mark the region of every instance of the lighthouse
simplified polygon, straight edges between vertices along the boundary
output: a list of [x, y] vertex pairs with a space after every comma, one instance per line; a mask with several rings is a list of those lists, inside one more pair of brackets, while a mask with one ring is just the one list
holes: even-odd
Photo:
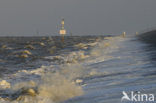
[[61, 36], [61, 41], [64, 42], [64, 36], [66, 35], [66, 31], [64, 27], [64, 23], [65, 25], [64, 20], [65, 19], [62, 19], [61, 24], [61, 28], [59, 32], [59, 33]]

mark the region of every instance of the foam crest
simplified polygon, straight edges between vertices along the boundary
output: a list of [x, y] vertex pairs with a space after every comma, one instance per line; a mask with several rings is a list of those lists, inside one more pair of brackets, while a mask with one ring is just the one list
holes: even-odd
[[90, 54], [93, 56], [96, 56], [105, 55], [109, 53], [113, 52], [118, 49], [118, 44], [119, 44], [118, 40], [115, 39], [121, 39], [119, 37], [115, 37], [113, 38], [107, 38], [107, 39], [100, 42], [99, 42], [97, 46], [91, 50]]
[[[37, 80], [33, 80], [22, 82], [18, 82], [11, 85], [10, 92], [8, 92], [9, 97], [3, 98], [0, 99], [0, 102], [5, 103], [9, 102], [10, 103], [54, 103], [64, 101], [68, 99], [72, 98], [76, 96], [79, 96], [83, 94], [83, 90], [81, 86], [76, 83], [77, 78], [84, 74], [82, 73], [84, 68], [77, 64], [68, 64], [66, 65], [62, 65], [59, 70], [54, 71], [50, 71], [51, 67], [46, 73], [36, 73], [39, 74], [41, 77], [41, 79], [36, 81]], [[35, 73], [29, 71], [25, 72], [21, 71], [22, 73], [29, 74], [28, 77], [31, 73]], [[44, 68], [46, 68], [45, 66]], [[19, 73], [20, 75], [20, 72]]]
[[83, 94], [82, 88], [79, 86], [78, 86], [73, 82], [65, 77], [59, 73], [53, 73], [55, 74], [50, 75], [52, 74], [48, 74], [43, 77], [43, 85], [40, 85], [39, 88], [39, 95], [40, 97], [49, 98], [53, 101], [56, 102], [58, 102], [66, 100], [70, 98], [72, 98], [76, 96], [79, 96]]

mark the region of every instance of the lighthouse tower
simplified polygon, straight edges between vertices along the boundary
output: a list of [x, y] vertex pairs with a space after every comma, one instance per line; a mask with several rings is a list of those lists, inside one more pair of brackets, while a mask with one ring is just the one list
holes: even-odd
[[64, 28], [64, 19], [62, 19], [61, 24], [61, 28], [59, 32], [59, 33], [62, 37], [62, 42], [64, 42], [64, 37], [66, 34], [66, 30]]

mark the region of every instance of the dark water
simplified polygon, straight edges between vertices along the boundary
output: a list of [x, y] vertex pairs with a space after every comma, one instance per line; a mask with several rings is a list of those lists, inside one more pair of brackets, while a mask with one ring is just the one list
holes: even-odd
[[[61, 50], [63, 50], [67, 49], [68, 51], [65, 52], [77, 50], [73, 46], [79, 43], [88, 43], [93, 42], [99, 37], [93, 36], [95, 37], [91, 36], [77, 37], [79, 36], [71, 37], [65, 37], [65, 42], [63, 43], [62, 44], [60, 40], [61, 38], [57, 36], [53, 37], [1, 37], [0, 40], [0, 61], [0, 75], [6, 74], [18, 71], [19, 70], [26, 69], [26, 70], [30, 69], [34, 69], [41, 66], [43, 64], [37, 64], [36, 66], [35, 62], [40, 61], [53, 61], [49, 59], [45, 59], [44, 57], [48, 56], [57, 55], [61, 53]], [[28, 57], [24, 58], [25, 57], [18, 57], [23, 54], [27, 54], [27, 53], [23, 53], [21, 52], [25, 50], [31, 51], [29, 52], [31, 53], [30, 55], [28, 54]]]

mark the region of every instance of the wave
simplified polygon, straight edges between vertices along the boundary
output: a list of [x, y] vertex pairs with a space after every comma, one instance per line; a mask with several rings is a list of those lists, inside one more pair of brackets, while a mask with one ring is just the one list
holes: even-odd
[[76, 51], [67, 52], [63, 51], [62, 54], [58, 55], [45, 57], [47, 59], [52, 59], [50, 60], [54, 61], [47, 65], [44, 65], [39, 68], [37, 68], [33, 70], [19, 70], [19, 71], [0, 81], [0, 87], [3, 85], [3, 88], [0, 88], [1, 92], [0, 95], [0, 102], [3, 103], [52, 103], [61, 102], [77, 96], [80, 96], [84, 94], [83, 87], [85, 85], [83, 79], [85, 80], [90, 79], [93, 77], [102, 77], [111, 75], [111, 74], [104, 71], [103, 73], [95, 68], [91, 68], [93, 67], [91, 65], [109, 60], [117, 57], [112, 55], [110, 55], [114, 52], [119, 50], [119, 44], [121, 47], [121, 42], [125, 40], [126, 40], [126, 38], [118, 37], [108, 37], [103, 39], [104, 38], [98, 39], [93, 43], [82, 43], [75, 45]]
[[[13, 103], [15, 102], [20, 103], [38, 103], [42, 102], [43, 103], [47, 103], [60, 102], [76, 96], [79, 96], [83, 94], [83, 90], [82, 90], [81, 86], [77, 85], [75, 81], [76, 77], [79, 77], [80, 69], [77, 65], [76, 69], [73, 68], [75, 67], [69, 66], [64, 66], [57, 71], [51, 71], [52, 68], [48, 66], [44, 66], [44, 67], [37, 69], [33, 71], [29, 71], [25, 70], [23, 71], [19, 71], [19, 73], [15, 74], [14, 75], [14, 81], [12, 84], [8, 82], [1, 81], [1, 88], [3, 84], [3, 88], [0, 89], [4, 89], [3, 93], [1, 94], [0, 95], [4, 97], [4, 99], [0, 99], [0, 101], [6, 100]], [[25, 78], [23, 76], [27, 76]], [[20, 76], [20, 80], [18, 80], [19, 78]], [[23, 80], [25, 79], [25, 82]], [[7, 94], [9, 95], [4, 95]], [[36, 75], [36, 79], [35, 77]]]

